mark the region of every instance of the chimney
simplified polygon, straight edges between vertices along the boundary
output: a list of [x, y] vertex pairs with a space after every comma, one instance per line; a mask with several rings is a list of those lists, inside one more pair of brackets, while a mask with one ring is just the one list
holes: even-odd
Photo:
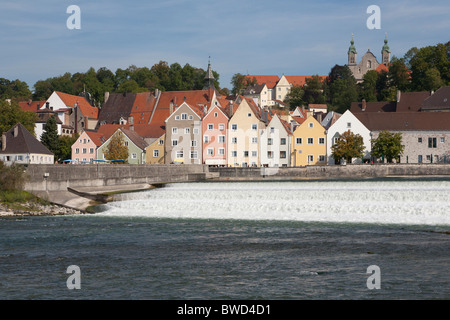
[[320, 112], [317, 114], [317, 119], [319, 123], [321, 123], [323, 119], [322, 120], [323, 114], [324, 113]]
[[366, 109], [366, 101], [364, 98], [362, 101], [362, 111], [365, 111]]
[[159, 90], [157, 87], [155, 90], [154, 96], [155, 94], [155, 97], [158, 97], [159, 91]]
[[134, 131], [134, 119], [133, 117], [129, 117], [128, 120], [129, 126], [130, 124], [129, 129], [132, 131]]
[[104, 95], [104, 103], [106, 103], [108, 101], [110, 93], [109, 92], [105, 92]]
[[233, 101], [230, 101], [229, 106], [229, 116], [232, 117], [233, 115]]
[[14, 137], [17, 137], [18, 135], [18, 126], [17, 124], [14, 128]]
[[290, 129], [293, 134], [294, 131], [294, 120], [291, 120], [290, 123]]
[[401, 96], [401, 91], [399, 90], [397, 90], [397, 103], [400, 102]]
[[174, 104], [171, 100], [170, 105], [170, 115], [173, 113], [174, 109]]
[[205, 104], [203, 107], [203, 111], [204, 117], [207, 113], [207, 107]]
[[266, 105], [262, 111], [262, 118], [263, 122], [267, 124], [268, 122], [268, 108]]
[[7, 135], [3, 134], [1, 140], [1, 149], [3, 152], [6, 148], [6, 136]]

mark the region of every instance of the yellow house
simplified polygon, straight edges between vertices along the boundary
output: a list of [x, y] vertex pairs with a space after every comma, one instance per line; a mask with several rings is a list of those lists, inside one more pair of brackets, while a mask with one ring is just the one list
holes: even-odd
[[319, 165], [326, 165], [326, 130], [313, 116], [309, 116], [293, 133], [291, 145], [291, 165], [294, 166]]
[[165, 134], [162, 135], [162, 136], [156, 139], [146, 148], [146, 164], [164, 164], [164, 150]]

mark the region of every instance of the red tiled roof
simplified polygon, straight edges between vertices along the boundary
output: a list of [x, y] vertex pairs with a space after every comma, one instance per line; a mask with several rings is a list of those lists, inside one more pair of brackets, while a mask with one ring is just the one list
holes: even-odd
[[42, 106], [44, 106], [46, 101], [20, 101], [22, 102], [18, 102], [18, 103], [20, 107], [23, 111], [30, 111], [35, 112], [39, 110]]
[[388, 72], [389, 70], [388, 66], [387, 66], [384, 64], [380, 64], [376, 69], [377, 72], [385, 71]]
[[266, 84], [267, 88], [269, 89], [273, 89], [280, 79], [277, 75], [246, 75], [246, 78], [249, 78], [250, 80], [254, 80], [252, 79], [255, 78], [258, 84]]
[[[285, 75], [286, 80], [291, 84], [294, 86], [302, 86], [306, 83], [306, 79], [308, 78], [312, 78], [314, 76], [309, 76], [295, 75], [287, 76]], [[319, 76], [320, 80], [323, 81], [328, 77], [326, 76]]]
[[[91, 140], [97, 147], [103, 144], [105, 142], [101, 139], [103, 135], [100, 133], [93, 131], [91, 131], [85, 130], [86, 134], [90, 137]], [[106, 142], [106, 139], [105, 140]]]
[[137, 93], [131, 110], [130, 115], [134, 120], [134, 124], [148, 124], [152, 113], [155, 106], [156, 98], [152, 93], [148, 92], [142, 93]]
[[77, 103], [80, 108], [83, 115], [91, 119], [98, 119], [98, 108], [94, 107], [91, 105], [89, 103], [85, 98], [81, 96], [77, 96], [57, 91], [55, 91], [57, 94], [65, 104], [65, 105], [69, 107], [74, 107]]

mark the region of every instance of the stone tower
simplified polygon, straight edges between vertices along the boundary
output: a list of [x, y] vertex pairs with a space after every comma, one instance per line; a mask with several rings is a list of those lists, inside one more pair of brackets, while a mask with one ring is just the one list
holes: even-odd
[[390, 56], [391, 52], [389, 47], [387, 43], [388, 43], [387, 36], [386, 34], [385, 38], [381, 53], [382, 53], [382, 63], [386, 65], [388, 65], [390, 62]]
[[356, 49], [354, 45], [354, 41], [353, 36], [352, 34], [351, 46], [349, 47], [348, 54], [348, 64], [349, 66], [353, 66], [357, 64], [357, 53]]
[[207, 90], [211, 88], [214, 88], [214, 78], [211, 67], [210, 59], [209, 59], [207, 71], [204, 80], [204, 86], [203, 90]]

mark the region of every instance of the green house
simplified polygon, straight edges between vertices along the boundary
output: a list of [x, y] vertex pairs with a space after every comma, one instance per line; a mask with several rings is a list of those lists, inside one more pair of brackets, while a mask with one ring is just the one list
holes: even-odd
[[[98, 159], [111, 160], [123, 160], [131, 164], [145, 164], [146, 155], [145, 150], [148, 146], [144, 139], [140, 136], [134, 131], [123, 128], [118, 128], [97, 150], [97, 155]], [[121, 136], [123, 146], [128, 148], [128, 159], [106, 159], [105, 153], [111, 141], [117, 136]]]

